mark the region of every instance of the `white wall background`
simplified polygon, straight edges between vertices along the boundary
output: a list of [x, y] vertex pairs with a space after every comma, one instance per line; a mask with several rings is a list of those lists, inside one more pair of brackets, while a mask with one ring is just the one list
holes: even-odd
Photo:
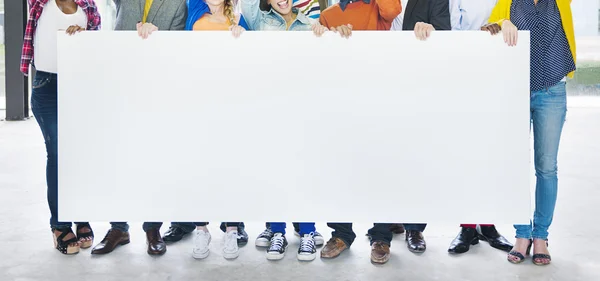
[[599, 36], [599, 18], [600, 0], [576, 0], [572, 2], [573, 19], [575, 27], [576, 37], [588, 36]]

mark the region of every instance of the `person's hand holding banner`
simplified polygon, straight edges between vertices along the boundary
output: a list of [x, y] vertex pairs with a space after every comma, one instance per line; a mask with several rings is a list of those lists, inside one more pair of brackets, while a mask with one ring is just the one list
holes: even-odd
[[150, 34], [152, 34], [153, 31], [158, 31], [158, 27], [150, 23], [143, 23], [139, 22], [138, 24], [137, 22], [136, 28], [139, 36], [144, 39], [147, 39]]
[[350, 24], [346, 24], [348, 25], [342, 25], [332, 29], [332, 31], [336, 33], [339, 32], [343, 38], [348, 38], [351, 36], [352, 32], [352, 25]]
[[72, 35], [78, 32], [85, 31], [86, 29], [77, 25], [73, 25], [69, 27], [68, 27], [66, 31], [66, 32], [68, 35]]
[[239, 38], [241, 35], [244, 30], [245, 32], [245, 28], [239, 25], [233, 25], [229, 27], [230, 31], [232, 31], [234, 38]]
[[328, 31], [328, 29], [324, 26], [319, 23], [316, 23], [312, 25], [312, 30], [317, 37], [323, 36], [322, 35], [326, 32], [324, 31]]
[[484, 31], [489, 31], [492, 35], [496, 35], [497, 34], [502, 30], [500, 26], [496, 23], [490, 23], [492, 24], [487, 24], [481, 27], [481, 30]]
[[504, 20], [502, 23], [502, 32], [504, 37], [504, 41], [510, 46], [516, 46], [518, 38], [518, 30], [516, 26], [509, 20]]
[[415, 34], [417, 38], [418, 39], [423, 41], [427, 39], [432, 34], [430, 33], [436, 29], [430, 24], [422, 22], [417, 22], [414, 29]]

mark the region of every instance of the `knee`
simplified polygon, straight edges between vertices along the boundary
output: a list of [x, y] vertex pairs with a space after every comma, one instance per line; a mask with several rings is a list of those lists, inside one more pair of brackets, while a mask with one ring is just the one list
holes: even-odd
[[536, 174], [537, 176], [543, 178], [552, 178], [557, 176], [557, 162], [556, 157], [542, 156], [542, 158], [541, 156], [537, 162], [536, 160], [536, 168], [535, 166]]

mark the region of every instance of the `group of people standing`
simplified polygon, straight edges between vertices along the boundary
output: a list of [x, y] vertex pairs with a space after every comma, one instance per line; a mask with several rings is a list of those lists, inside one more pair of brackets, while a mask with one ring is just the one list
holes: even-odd
[[[493, 34], [501, 33], [508, 46], [515, 46], [518, 41], [518, 29], [531, 31], [530, 120], [533, 130], [536, 178], [535, 211], [530, 225], [516, 225], [516, 242], [514, 246], [498, 232], [492, 224], [463, 224], [457, 237], [451, 242], [448, 253], [463, 253], [481, 240], [489, 242], [492, 247], [509, 252], [508, 261], [514, 263], [523, 262], [533, 246], [533, 262], [538, 265], [550, 264], [551, 258], [548, 251], [548, 229], [552, 221], [557, 194], [557, 157], [560, 137], [566, 113], [565, 77], [572, 77], [575, 67], [575, 41], [569, 0], [344, 0], [323, 10], [317, 0], [240, 0], [241, 14], [236, 13], [236, 0], [113, 0], [117, 9], [116, 30], [137, 31], [140, 37], [146, 38], [158, 30], [229, 30], [236, 38], [247, 30], [311, 31], [317, 36], [331, 31], [350, 38], [353, 30], [412, 30], [418, 39], [425, 40], [436, 30], [484, 30]], [[48, 199], [51, 215], [50, 223], [56, 249], [65, 254], [79, 253], [79, 249], [93, 247], [94, 232], [88, 222], [76, 222], [76, 232], [72, 231], [72, 222], [58, 222], [57, 209], [57, 165], [57, 84], [56, 31], [64, 30], [71, 35], [84, 30], [98, 30], [102, 21], [93, 0], [28, 0], [30, 8], [23, 49], [21, 70], [26, 76], [32, 63], [36, 69], [33, 81], [32, 109], [46, 142]], [[327, 244], [313, 223], [294, 223], [294, 229], [301, 239], [297, 254], [298, 260], [309, 261], [316, 258], [317, 246], [324, 245], [320, 253], [321, 258], [335, 258], [350, 247], [356, 238], [351, 223], [327, 223], [334, 230]], [[209, 222], [173, 222], [163, 237], [160, 233], [161, 222], [147, 222], [142, 225], [147, 237], [148, 255], [160, 255], [166, 252], [166, 242], [176, 242], [193, 233], [193, 257], [200, 259], [208, 257], [211, 235], [206, 226]], [[393, 233], [405, 233], [407, 247], [411, 252], [422, 253], [427, 249], [423, 234], [427, 224], [375, 223], [368, 233], [371, 243], [371, 262], [384, 263], [390, 259], [390, 249]], [[256, 246], [267, 248], [266, 255], [269, 260], [282, 259], [287, 249], [286, 224], [282, 222], [270, 222], [256, 239]], [[240, 246], [248, 242], [244, 222], [223, 222], [220, 227], [224, 233], [223, 257], [231, 259], [238, 257]], [[111, 228], [102, 241], [92, 249], [92, 254], [108, 254], [118, 246], [129, 243], [129, 225], [125, 222], [111, 222]]]

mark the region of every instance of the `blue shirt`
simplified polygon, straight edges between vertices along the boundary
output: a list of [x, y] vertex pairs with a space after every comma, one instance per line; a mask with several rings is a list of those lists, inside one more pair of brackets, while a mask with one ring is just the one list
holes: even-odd
[[569, 73], [575, 70], [575, 64], [564, 30], [559, 10], [554, 0], [541, 0], [536, 4], [531, 0], [513, 0], [510, 11], [511, 21], [519, 30], [529, 30], [531, 38], [530, 57], [530, 87], [531, 91], [537, 91], [551, 87], [561, 81]]
[[498, 0], [450, 0], [450, 9], [452, 30], [480, 30], [481, 27], [487, 23], [492, 11]]

